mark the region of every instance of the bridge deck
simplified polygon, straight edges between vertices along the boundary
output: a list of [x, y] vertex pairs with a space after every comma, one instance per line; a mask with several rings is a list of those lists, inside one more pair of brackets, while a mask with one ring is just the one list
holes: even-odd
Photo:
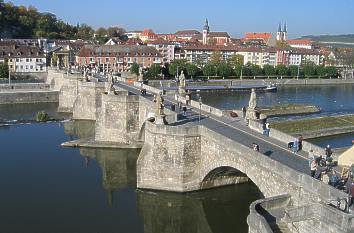
[[[310, 174], [307, 157], [307, 153], [303, 151], [293, 154], [292, 151], [288, 149], [286, 143], [277, 140], [263, 135], [250, 129], [246, 126], [246, 122], [242, 119], [231, 121], [224, 117], [219, 117], [208, 115], [202, 111], [201, 120], [200, 124], [205, 126], [225, 136], [246, 146], [251, 147], [252, 142], [257, 143], [260, 147], [260, 153], [286, 165], [289, 167], [306, 174]], [[195, 125], [199, 124], [198, 117], [199, 119], [199, 109], [189, 108], [185, 119], [178, 123], [179, 124]], [[119, 83], [115, 85], [128, 91], [133, 94], [140, 94], [140, 90], [137, 88], [123, 83]], [[167, 96], [165, 97], [165, 105], [168, 106], [175, 103], [173, 97]], [[148, 94], [144, 97], [152, 101], [153, 95]]]

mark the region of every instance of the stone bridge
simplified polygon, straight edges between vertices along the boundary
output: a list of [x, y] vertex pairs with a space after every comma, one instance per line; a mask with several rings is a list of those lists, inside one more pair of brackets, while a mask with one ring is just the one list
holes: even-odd
[[[114, 95], [104, 93], [107, 88], [104, 83], [82, 81], [69, 77], [69, 79], [60, 81], [62, 85], [59, 101], [59, 108], [73, 113], [74, 119], [87, 119], [95, 121], [95, 136], [88, 141], [95, 146], [123, 147], [122, 145], [143, 145], [137, 160], [137, 187], [143, 189], [150, 189], [177, 192], [187, 192], [200, 190], [213, 187], [251, 181], [259, 188], [265, 198], [263, 202], [251, 206], [251, 213], [248, 220], [249, 226], [249, 232], [271, 232], [278, 227], [280, 222], [285, 225], [288, 232], [353, 232], [354, 226], [353, 216], [327, 205], [330, 201], [340, 198], [347, 198], [346, 194], [320, 181], [314, 179], [308, 175], [307, 160], [300, 155], [294, 155], [286, 147], [286, 143], [271, 137], [266, 137], [244, 125], [241, 121], [233, 121], [221, 115], [220, 111], [204, 105], [199, 107], [204, 111], [193, 108], [188, 111], [188, 116], [180, 120], [180, 114], [166, 108], [165, 112], [170, 125], [157, 125], [146, 120], [154, 116], [155, 105], [152, 101], [152, 94], [145, 97], [139, 95], [139, 89], [120, 82], [115, 85], [116, 91]], [[317, 210], [321, 212], [311, 215], [303, 211], [314, 204], [318, 204]], [[253, 151], [250, 147], [251, 142], [256, 142], [262, 147], [260, 152]], [[323, 220], [325, 216], [335, 215], [338, 224]], [[173, 97], [166, 96], [165, 101], [166, 106], [174, 102]], [[201, 114], [201, 121], [197, 121], [199, 110]], [[80, 146], [80, 142], [75, 142], [74, 146]], [[311, 226], [315, 225], [320, 226], [315, 229]], [[281, 199], [286, 194], [286, 200]], [[197, 104], [192, 102], [192, 107]]]

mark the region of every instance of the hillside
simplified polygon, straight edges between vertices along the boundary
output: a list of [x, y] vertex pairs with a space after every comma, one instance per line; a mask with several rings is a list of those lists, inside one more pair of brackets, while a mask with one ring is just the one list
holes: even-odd
[[354, 47], [354, 34], [349, 34], [345, 35], [320, 35], [316, 36], [312, 35], [303, 36], [299, 39], [309, 39], [313, 41], [315, 41], [322, 44], [330, 45], [334, 47]]

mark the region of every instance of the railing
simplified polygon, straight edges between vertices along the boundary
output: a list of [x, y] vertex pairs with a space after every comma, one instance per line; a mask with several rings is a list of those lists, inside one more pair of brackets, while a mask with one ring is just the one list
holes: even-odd
[[258, 200], [252, 203], [250, 207], [250, 213], [247, 218], [247, 222], [250, 228], [255, 232], [274, 233], [271, 227], [271, 223], [276, 223], [276, 221], [283, 217], [285, 211], [281, 211], [281, 213], [273, 214], [274, 210], [284, 210], [289, 205], [290, 201], [290, 195], [282, 195], [278, 196], [264, 199]]

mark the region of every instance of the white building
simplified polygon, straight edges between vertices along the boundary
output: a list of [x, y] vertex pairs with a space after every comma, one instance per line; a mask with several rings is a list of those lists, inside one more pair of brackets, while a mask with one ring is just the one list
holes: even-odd
[[216, 52], [220, 52], [223, 59], [226, 61], [235, 55], [242, 55], [244, 59], [243, 60], [244, 66], [248, 63], [258, 65], [262, 67], [267, 64], [268, 65], [276, 66], [276, 52], [275, 48], [267, 47], [269, 48], [251, 47], [225, 46], [214, 46], [201, 45], [197, 46], [190, 46], [182, 47], [180, 52], [175, 55], [175, 59], [185, 59], [191, 63], [199, 62], [206, 63], [211, 59], [212, 54]]
[[170, 63], [174, 60], [175, 56], [175, 45], [166, 41], [160, 40], [155, 40], [157, 41], [153, 41], [147, 42], [147, 46], [151, 46], [156, 48], [156, 50], [160, 53], [162, 57], [163, 63]]
[[297, 48], [309, 49], [313, 49], [313, 43], [309, 40], [288, 40], [287, 43], [288, 43], [290, 47]]
[[46, 66], [46, 57], [43, 51], [37, 47], [20, 45], [12, 45], [10, 46], [0, 46], [0, 61], [7, 62], [9, 67], [9, 71], [14, 73], [18, 72], [23, 73], [30, 73], [45, 72], [47, 71]]
[[139, 39], [142, 32], [143, 31], [129, 31], [131, 32], [126, 32], [125, 34], [129, 39], [134, 38]]

